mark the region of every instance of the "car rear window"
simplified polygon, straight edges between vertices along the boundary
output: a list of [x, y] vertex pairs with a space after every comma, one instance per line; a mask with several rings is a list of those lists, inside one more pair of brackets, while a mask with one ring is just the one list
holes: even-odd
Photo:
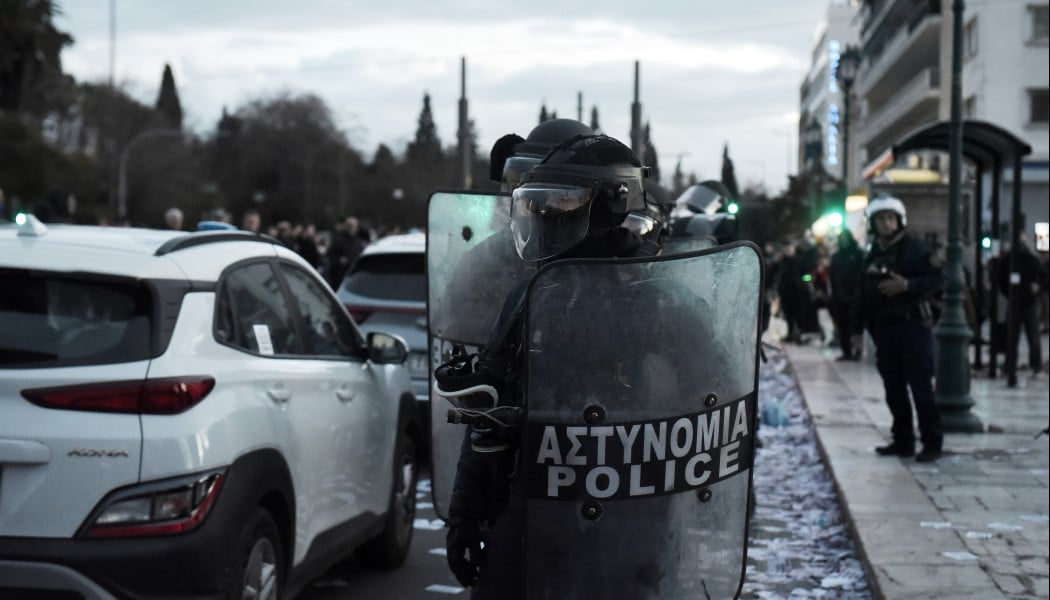
[[0, 364], [0, 368], [32, 368], [102, 364], [136, 361], [149, 358], [152, 296], [146, 287], [137, 282], [78, 278], [62, 274], [0, 269]]
[[363, 296], [401, 301], [426, 302], [426, 284], [424, 270], [424, 254], [417, 254], [379, 254], [362, 256], [355, 264], [351, 272], [344, 281], [343, 288], [349, 292]]

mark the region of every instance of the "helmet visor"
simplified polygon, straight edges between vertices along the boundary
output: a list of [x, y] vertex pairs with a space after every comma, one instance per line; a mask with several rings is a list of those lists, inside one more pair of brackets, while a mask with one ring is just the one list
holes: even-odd
[[549, 184], [527, 184], [514, 190], [512, 196], [511, 229], [519, 256], [525, 261], [536, 261], [554, 257], [574, 246], [586, 236], [589, 224], [591, 201], [597, 192], [590, 188]]
[[535, 166], [541, 162], [542, 158], [537, 156], [511, 156], [505, 160], [501, 182], [501, 191], [506, 192], [510, 192], [520, 186], [523, 175], [527, 173]]

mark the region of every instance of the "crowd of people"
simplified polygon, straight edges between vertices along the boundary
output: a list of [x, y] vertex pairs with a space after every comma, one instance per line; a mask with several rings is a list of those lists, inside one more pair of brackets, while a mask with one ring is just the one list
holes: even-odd
[[[767, 296], [772, 300], [775, 311], [788, 326], [783, 341], [796, 344], [823, 343], [842, 349], [838, 360], [859, 360], [863, 354], [862, 343], [856, 337], [864, 333], [850, 316], [858, 310], [865, 277], [865, 249], [853, 232], [845, 229], [823, 239], [806, 238], [767, 244], [764, 250], [766, 260]], [[1016, 271], [1011, 268], [1011, 253], [1008, 245], [987, 261], [985, 285], [975, 287], [969, 270], [965, 269], [964, 313], [971, 330], [987, 344], [989, 335], [1002, 337], [996, 344], [996, 351], [1004, 353], [1006, 347], [1016, 347], [1022, 334], [1028, 345], [1028, 362], [1021, 365], [1035, 373], [1045, 372], [1047, 367], [1039, 341], [1040, 335], [1050, 330], [1050, 313], [1048, 299], [1048, 261], [1046, 255], [1035, 251], [1026, 236], [1022, 234]], [[1006, 331], [1006, 313], [1012, 287], [1015, 291], [1018, 318], [1015, 331]], [[933, 316], [938, 316], [943, 304], [943, 294], [939, 292], [930, 297]], [[995, 319], [989, 313], [991, 294], [998, 294], [999, 309]], [[994, 333], [981, 331], [981, 323], [996, 322], [1001, 331]]]
[[[241, 216], [239, 229], [255, 233], [263, 233], [280, 241], [289, 248], [295, 251], [323, 275], [333, 289], [337, 289], [350, 268], [367, 245], [382, 236], [400, 232], [395, 230], [380, 233], [354, 216], [337, 217], [329, 230], [318, 230], [314, 223], [292, 223], [286, 219], [265, 225], [259, 210], [247, 210]], [[176, 230], [186, 229], [183, 211], [175, 206], [166, 210], [164, 216], [166, 228]], [[217, 208], [201, 226], [207, 227], [209, 223], [220, 223], [227, 227], [233, 226], [233, 216], [227, 211]]]

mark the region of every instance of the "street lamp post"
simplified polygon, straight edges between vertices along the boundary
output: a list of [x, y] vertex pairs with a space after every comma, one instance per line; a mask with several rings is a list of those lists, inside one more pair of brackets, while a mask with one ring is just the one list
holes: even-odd
[[861, 58], [860, 53], [856, 47], [849, 46], [840, 54], [837, 74], [842, 86], [843, 98], [843, 120], [842, 183], [844, 188], [843, 201], [850, 189], [850, 169], [849, 154], [850, 144], [849, 139], [850, 135], [851, 89], [855, 80]]
[[812, 203], [809, 207], [809, 212], [806, 216], [808, 222], [814, 221], [819, 211], [823, 210], [822, 193], [823, 154], [822, 137], [822, 129], [820, 123], [814, 118], [805, 128], [802, 134], [804, 145], [803, 149], [804, 167], [816, 181], [808, 186], [811, 191], [816, 190], [815, 198], [810, 199]]
[[960, 222], [963, 130], [961, 118], [961, 83], [962, 29], [964, 6], [963, 0], [953, 0], [953, 37], [951, 63], [952, 72], [950, 105], [949, 156], [949, 190], [947, 262], [945, 270], [945, 311], [935, 332], [939, 347], [936, 376], [936, 401], [941, 417], [942, 429], [947, 432], [979, 432], [984, 429], [979, 419], [969, 411], [975, 403], [969, 395], [970, 385], [968, 346], [972, 333], [967, 324], [963, 307], [963, 278]]
[[122, 221], [127, 218], [127, 162], [131, 151], [135, 145], [147, 139], [164, 136], [174, 136], [181, 137], [183, 134], [182, 130], [166, 128], [167, 129], [151, 129], [140, 132], [127, 143], [122, 150], [120, 155], [118, 169], [118, 196], [117, 217]]

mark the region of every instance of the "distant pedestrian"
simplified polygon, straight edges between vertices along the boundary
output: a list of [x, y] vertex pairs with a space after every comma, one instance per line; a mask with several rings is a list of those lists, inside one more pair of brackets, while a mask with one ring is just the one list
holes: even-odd
[[[940, 261], [922, 241], [909, 235], [906, 230], [906, 212], [903, 203], [895, 197], [883, 196], [871, 200], [865, 212], [875, 238], [865, 259], [865, 280], [857, 324], [864, 323], [873, 338], [876, 349], [876, 364], [883, 381], [888, 406], [893, 418], [891, 444], [875, 448], [878, 455], [907, 457], [915, 454], [915, 435], [912, 412], [914, 406], [923, 448], [915, 459], [920, 462], [936, 461], [941, 455], [943, 439], [938, 409], [935, 403], [932, 381], [934, 373], [934, 345], [932, 330], [935, 319], [930, 298], [943, 287]], [[859, 334], [854, 334], [854, 345], [860, 346]]]
[[333, 289], [338, 289], [344, 277], [364, 248], [365, 242], [361, 235], [359, 221], [354, 217], [348, 217], [337, 224], [332, 236], [327, 255], [328, 271], [328, 280]]
[[1013, 249], [1008, 250], [1001, 258], [997, 274], [997, 285], [1000, 292], [1009, 299], [1010, 289], [1014, 288], [1017, 313], [1007, 333], [1007, 361], [1013, 361], [1016, 368], [1017, 352], [1021, 329], [1025, 332], [1029, 353], [1028, 366], [1035, 375], [1042, 371], [1039, 306], [1040, 282], [1042, 266], [1039, 258], [1031, 248], [1025, 235], [1021, 233], [1019, 247], [1016, 253], [1016, 263], [1013, 257]]
[[789, 243], [784, 246], [779, 264], [779, 278], [777, 284], [777, 292], [779, 299], [781, 315], [787, 324], [788, 330], [785, 342], [797, 343], [801, 342], [801, 321], [803, 306], [803, 296], [808, 292], [803, 281], [803, 273], [801, 259], [796, 253], [796, 248], [793, 243]]
[[259, 233], [261, 229], [261, 218], [260, 214], [257, 210], [251, 209], [245, 212], [242, 217], [242, 222], [241, 229], [247, 231], [254, 233]]
[[834, 322], [842, 354], [836, 360], [858, 360], [862, 353], [862, 348], [853, 344], [855, 335], [862, 332], [853, 330], [852, 315], [858, 310], [864, 278], [864, 254], [850, 230], [844, 228], [838, 237], [838, 247], [831, 259], [829, 270], [831, 293], [830, 311]]
[[183, 212], [178, 207], [171, 207], [166, 210], [164, 216], [166, 228], [172, 230], [183, 230], [184, 218]]

